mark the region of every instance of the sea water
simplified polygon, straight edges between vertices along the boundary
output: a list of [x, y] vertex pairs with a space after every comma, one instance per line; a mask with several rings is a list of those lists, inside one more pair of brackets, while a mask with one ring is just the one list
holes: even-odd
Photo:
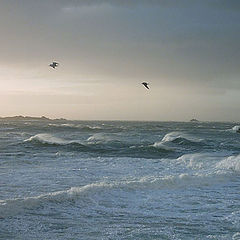
[[42, 239], [54, 240], [67, 239], [140, 239], [231, 239], [236, 240], [240, 238], [240, 134], [236, 131], [240, 128], [233, 123], [181, 122], [142, 122], [56, 121], [39, 120], [31, 121], [12, 121], [0, 120], [0, 239]]

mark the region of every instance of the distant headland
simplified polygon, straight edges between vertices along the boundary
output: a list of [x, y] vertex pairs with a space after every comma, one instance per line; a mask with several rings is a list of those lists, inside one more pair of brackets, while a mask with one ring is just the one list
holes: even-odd
[[56, 121], [57, 120], [61, 121], [65, 121], [67, 120], [63, 118], [55, 119], [51, 119], [44, 116], [40, 117], [23, 116], [21, 116], [20, 114], [19, 116], [7, 117], [0, 117], [0, 120], [37, 120], [50, 121], [54, 121], [52, 120]]

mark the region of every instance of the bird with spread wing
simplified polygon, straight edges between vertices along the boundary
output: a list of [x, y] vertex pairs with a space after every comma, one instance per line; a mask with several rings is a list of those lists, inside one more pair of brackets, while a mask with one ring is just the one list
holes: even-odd
[[142, 82], [142, 83], [144, 86], [145, 87], [148, 89], [149, 89], [149, 85], [148, 87], [149, 83], [145, 82]]
[[54, 69], [57, 67], [58, 67], [59, 63], [53, 61], [51, 64], [48, 65]]

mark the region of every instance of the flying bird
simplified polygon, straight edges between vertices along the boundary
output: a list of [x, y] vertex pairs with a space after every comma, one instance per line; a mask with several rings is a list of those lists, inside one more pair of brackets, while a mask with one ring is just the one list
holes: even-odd
[[148, 87], [149, 83], [145, 82], [142, 82], [142, 83], [144, 86], [145, 87], [148, 89], [149, 89], [149, 85]]
[[51, 62], [53, 63], [49, 64], [49, 66], [55, 69], [57, 66], [58, 68], [59, 63], [55, 62]]

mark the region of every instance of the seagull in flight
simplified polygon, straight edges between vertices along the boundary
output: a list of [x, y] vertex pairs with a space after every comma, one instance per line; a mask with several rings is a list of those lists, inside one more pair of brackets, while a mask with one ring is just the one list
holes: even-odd
[[51, 62], [53, 63], [49, 64], [49, 66], [55, 69], [57, 66], [58, 68], [59, 63], [55, 62]]
[[148, 89], [149, 89], [149, 85], [148, 87], [149, 83], [145, 82], [142, 82], [142, 83], [144, 86], [145, 87]]

